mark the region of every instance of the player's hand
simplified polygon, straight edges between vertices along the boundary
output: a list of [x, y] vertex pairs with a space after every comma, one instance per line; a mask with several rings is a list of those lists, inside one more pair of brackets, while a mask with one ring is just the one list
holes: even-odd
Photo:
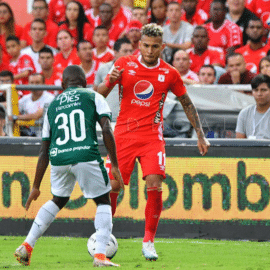
[[115, 181], [116, 179], [117, 183], [118, 181], [120, 185], [123, 190], [125, 190], [123, 179], [120, 171], [118, 167], [112, 166], [111, 171], [112, 175], [113, 175]]
[[40, 193], [39, 189], [33, 187], [33, 188], [29, 196], [25, 206], [27, 212], [31, 204], [32, 200], [37, 200], [38, 196], [39, 198]]
[[121, 76], [124, 71], [124, 69], [119, 70], [119, 66], [116, 66], [112, 71], [109, 78], [110, 83], [114, 83], [115, 82], [119, 79], [120, 79]]
[[198, 140], [197, 144], [201, 155], [204, 156], [206, 155], [210, 146], [210, 144], [208, 140], [204, 137], [200, 137], [202, 138], [198, 138]]

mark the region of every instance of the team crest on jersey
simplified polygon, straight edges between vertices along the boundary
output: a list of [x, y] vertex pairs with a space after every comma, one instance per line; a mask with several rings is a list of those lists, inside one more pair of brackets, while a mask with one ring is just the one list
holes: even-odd
[[135, 86], [134, 87], [134, 93], [137, 98], [141, 100], [145, 100], [150, 99], [154, 92], [154, 88], [153, 86], [150, 82], [145, 80], [140, 80], [142, 81], [137, 82]]

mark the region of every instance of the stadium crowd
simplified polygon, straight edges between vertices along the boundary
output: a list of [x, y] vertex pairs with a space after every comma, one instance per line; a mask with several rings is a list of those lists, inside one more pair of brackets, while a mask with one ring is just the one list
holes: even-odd
[[[139, 42], [143, 25], [152, 22], [162, 26], [164, 31], [163, 40], [166, 46], [161, 56], [164, 60], [174, 66], [179, 72], [185, 84], [249, 84], [257, 74], [270, 75], [270, 44], [269, 40], [270, 18], [270, 10], [265, 0], [167, 0], [149, 0], [142, 6], [143, 1], [136, 5], [136, 1], [122, 0], [50, 0], [48, 4], [45, 0], [33, 0], [32, 9], [33, 20], [24, 26], [16, 24], [12, 8], [7, 2], [0, 2], [0, 83], [12, 82], [16, 84], [33, 84], [30, 80], [50, 85], [61, 85], [63, 70], [69, 65], [76, 64], [82, 67], [86, 75], [88, 85], [92, 85], [94, 89], [100, 84], [114, 63], [119, 57], [127, 55], [139, 55]], [[29, 91], [24, 91], [20, 93], [19, 109], [21, 114], [33, 115], [36, 120], [42, 117], [43, 108], [46, 104], [45, 100], [49, 100], [60, 92], [54, 91], [34, 94]], [[0, 102], [5, 102], [5, 93], [1, 93]], [[14, 116], [13, 120], [31, 118], [18, 116]], [[113, 92], [116, 97], [118, 90], [117, 86]], [[110, 98], [113, 102], [117, 98]], [[113, 106], [119, 106], [116, 102]]]

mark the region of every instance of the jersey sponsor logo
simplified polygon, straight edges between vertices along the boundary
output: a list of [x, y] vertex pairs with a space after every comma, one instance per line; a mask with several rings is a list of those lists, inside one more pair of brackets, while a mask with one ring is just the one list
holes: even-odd
[[75, 95], [77, 92], [75, 89], [74, 91], [64, 92], [57, 97], [57, 100], [60, 100], [60, 105], [65, 102], [69, 103], [71, 102], [75, 102], [79, 100], [79, 94]]
[[141, 100], [145, 100], [150, 99], [154, 92], [154, 88], [153, 86], [150, 82], [145, 80], [140, 80], [142, 81], [137, 82], [134, 87], [134, 93], [137, 98]]
[[158, 77], [158, 81], [160, 82], [164, 82], [165, 80], [165, 75], [159, 74]]
[[53, 157], [57, 156], [57, 151], [58, 149], [56, 148], [52, 148], [50, 151], [50, 156]]
[[150, 107], [150, 102], [141, 101], [141, 100], [132, 99], [131, 102], [131, 104], [135, 104], [140, 106], [149, 107]]

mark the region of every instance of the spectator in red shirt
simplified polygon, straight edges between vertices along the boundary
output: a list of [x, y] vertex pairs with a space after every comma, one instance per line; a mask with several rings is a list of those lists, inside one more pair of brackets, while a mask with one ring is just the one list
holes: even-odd
[[60, 51], [55, 57], [55, 66], [63, 70], [69, 65], [78, 65], [80, 64], [80, 60], [78, 56], [77, 55], [76, 49], [74, 46], [74, 40], [72, 36], [68, 30], [61, 30], [58, 32], [57, 39], [57, 47], [58, 47]]
[[204, 11], [203, 10], [198, 8], [198, 0], [182, 0], [182, 7], [184, 11], [181, 20], [187, 21], [194, 26], [199, 25], [203, 25], [208, 18], [208, 14]]
[[34, 64], [30, 56], [26, 55], [22, 55], [20, 51], [20, 43], [19, 39], [15, 36], [9, 36], [6, 40], [6, 45], [7, 51], [12, 58], [11, 59], [9, 63], [9, 70], [13, 73], [15, 82], [13, 83], [18, 84], [27, 84], [29, 75], [36, 72]]
[[126, 36], [130, 41], [133, 47], [134, 52], [132, 53], [135, 55], [141, 54], [139, 52], [139, 42], [141, 38], [141, 30], [143, 26], [140, 21], [136, 20], [132, 20], [128, 25], [126, 31], [127, 31]]
[[[58, 24], [59, 23], [65, 20], [65, 15], [66, 5], [72, 1], [73, 0], [50, 0], [49, 7], [49, 12], [50, 10], [49, 17], [49, 18]], [[90, 5], [90, 1], [88, 0], [78, 0], [82, 5], [85, 11], [91, 7]]]
[[254, 73], [252, 73], [246, 69], [246, 65], [245, 60], [242, 54], [238, 53], [233, 53], [230, 55], [228, 55], [227, 60], [227, 72], [220, 77], [218, 83], [221, 84], [250, 84], [251, 80], [256, 76]]
[[246, 34], [246, 29], [250, 20], [258, 17], [248, 9], [244, 7], [246, 2], [245, 0], [227, 0], [227, 3], [228, 11], [225, 18], [235, 23], [239, 26], [243, 33], [243, 44], [245, 45], [247, 42], [248, 38]]
[[[113, 14], [112, 25], [115, 25], [115, 30], [118, 29], [122, 33], [131, 19], [131, 17], [132, 15], [130, 10], [126, 8], [121, 5], [121, 0], [106, 0], [106, 3], [110, 4], [113, 10]], [[119, 37], [119, 36], [116, 38], [114, 38], [114, 43]], [[111, 48], [113, 45], [110, 44]]]
[[223, 51], [214, 47], [212, 47], [208, 46], [209, 42], [209, 39], [207, 30], [202, 26], [197, 26], [194, 31], [193, 34], [192, 41], [193, 47], [187, 50], [188, 53], [191, 61], [191, 65], [190, 69], [195, 72], [198, 73], [201, 67], [208, 64], [217, 65], [223, 67], [225, 66], [225, 60]]
[[187, 84], [195, 84], [199, 82], [199, 79], [196, 73], [190, 70], [190, 59], [188, 53], [183, 50], [179, 50], [174, 54], [173, 61], [173, 65], [179, 72], [184, 83]]
[[216, 71], [213, 65], [203, 65], [200, 69], [198, 77], [199, 77], [199, 80], [200, 84], [214, 84], [214, 83], [216, 80]]
[[155, 23], [159, 25], [164, 26], [167, 22], [168, 21], [167, 16], [167, 6], [168, 4], [166, 0], [151, 0], [150, 3], [150, 10], [149, 17], [150, 17], [148, 21], [150, 23]]
[[[62, 74], [63, 70], [54, 66], [54, 56], [53, 52], [50, 48], [46, 47], [39, 51], [39, 60], [38, 60], [41, 67], [41, 72], [44, 76], [45, 80], [45, 84], [50, 85], [54, 85], [61, 86], [62, 78]], [[54, 90], [52, 94], [56, 94]]]
[[[58, 25], [48, 18], [49, 12], [48, 5], [46, 1], [47, 0], [34, 0], [32, 7], [32, 13], [34, 20], [37, 19], [42, 19], [46, 23], [46, 27], [47, 31], [44, 41], [45, 44], [53, 47], [56, 48], [56, 38], [58, 31]], [[22, 37], [21, 42], [22, 47], [24, 47], [28, 46], [32, 44], [32, 39], [30, 35], [31, 26], [32, 22], [28, 22], [24, 28]]]
[[99, 65], [100, 63], [94, 60], [92, 56], [92, 47], [90, 42], [86, 41], [82, 41], [78, 43], [77, 48], [78, 55], [81, 61], [81, 66], [85, 73], [87, 82], [87, 85], [94, 85], [95, 76], [99, 67]]
[[21, 39], [23, 32], [23, 28], [15, 23], [14, 15], [12, 10], [10, 6], [6, 3], [4, 2], [0, 2], [0, 30], [1, 28], [0, 37], [0, 44], [2, 48], [5, 55], [7, 53], [6, 48], [6, 38], [11, 35], [16, 36], [20, 39]]
[[242, 46], [242, 34], [241, 30], [238, 25], [226, 19], [225, 20], [226, 12], [226, 8], [225, 3], [221, 0], [213, 0], [211, 5], [210, 16], [210, 22], [205, 25], [206, 29], [207, 29], [210, 41], [209, 44], [210, 46], [217, 47], [223, 49], [225, 54], [232, 52], [236, 48]]
[[109, 33], [109, 46], [112, 48], [116, 40], [123, 34], [124, 28], [121, 27], [113, 22], [113, 10], [111, 5], [107, 3], [103, 3], [100, 7], [99, 12], [99, 20], [98, 24], [101, 25], [103, 25], [108, 29]]
[[99, 10], [100, 6], [104, 3], [104, 0], [90, 0], [91, 4], [91, 9], [86, 10], [85, 13], [86, 16], [88, 20], [92, 27], [97, 27], [99, 23]]
[[111, 49], [107, 46], [109, 39], [109, 35], [108, 31], [106, 27], [102, 25], [101, 25], [97, 27], [96, 27], [94, 31], [93, 38], [93, 42], [95, 46], [95, 47], [92, 52], [93, 52], [93, 59], [99, 63], [106, 63], [113, 60], [114, 58], [114, 53], [112, 49]]
[[236, 52], [240, 53], [244, 56], [247, 67], [248, 70], [256, 74], [260, 73], [259, 72], [259, 65], [260, 59], [266, 56], [268, 51], [270, 48], [269, 44], [265, 45], [263, 42], [263, 33], [264, 31], [263, 24], [259, 18], [254, 18], [249, 21], [248, 26], [246, 30], [246, 32], [249, 42], [244, 46], [236, 50]]
[[55, 55], [58, 52], [54, 48], [49, 46], [44, 43], [44, 38], [46, 35], [46, 23], [41, 19], [34, 19], [31, 24], [30, 34], [32, 41], [32, 45], [25, 48], [20, 51], [22, 52], [20, 53], [29, 55], [32, 59], [34, 63], [37, 74], [41, 72], [41, 68], [39, 62], [38, 63], [39, 55], [39, 51], [45, 47], [51, 48], [54, 52]]
[[139, 21], [144, 25], [148, 23], [146, 10], [144, 8], [140, 7], [134, 7], [132, 10], [132, 18], [130, 19], [134, 20], [138, 20]]
[[73, 37], [75, 41], [75, 46], [79, 41], [83, 40], [87, 40], [91, 42], [92, 42], [93, 29], [94, 29], [89, 23], [87, 18], [84, 12], [83, 6], [78, 2], [76, 1], [72, 1], [66, 5], [66, 20], [60, 23], [59, 29], [62, 30], [68, 30], [71, 34]]

